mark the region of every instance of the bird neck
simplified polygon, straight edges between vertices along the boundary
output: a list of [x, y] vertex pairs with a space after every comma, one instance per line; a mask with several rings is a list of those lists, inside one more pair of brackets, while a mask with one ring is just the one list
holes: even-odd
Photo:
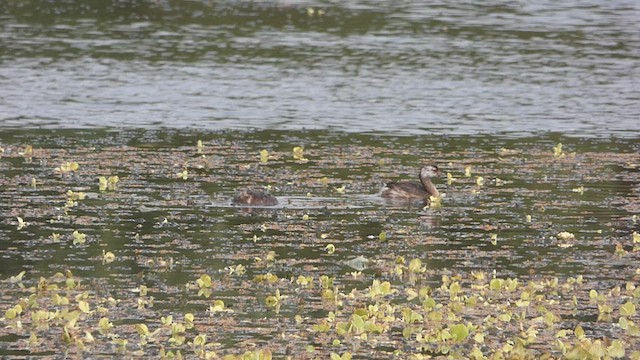
[[431, 181], [429, 177], [421, 177], [420, 180], [426, 191], [432, 196], [436, 197], [440, 196], [439, 192], [432, 182]]

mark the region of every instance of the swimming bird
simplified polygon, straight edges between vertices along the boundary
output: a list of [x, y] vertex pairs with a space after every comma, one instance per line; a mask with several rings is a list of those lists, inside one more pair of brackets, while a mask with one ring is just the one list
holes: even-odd
[[436, 197], [441, 195], [435, 186], [431, 181], [432, 177], [440, 176], [440, 172], [437, 166], [433, 165], [426, 165], [420, 171], [419, 176], [420, 182], [391, 182], [386, 184], [386, 188], [382, 192], [381, 196], [389, 199], [408, 200], [420, 200], [428, 201], [431, 196]]
[[243, 189], [235, 196], [232, 201], [232, 205], [242, 205], [265, 206], [274, 206], [278, 204], [278, 200], [275, 196], [268, 194], [264, 192], [251, 190]]

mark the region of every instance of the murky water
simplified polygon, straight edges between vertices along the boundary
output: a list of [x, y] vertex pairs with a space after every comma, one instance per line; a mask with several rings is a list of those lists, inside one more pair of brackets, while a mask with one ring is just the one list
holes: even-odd
[[473, 3], [447, 2], [427, 5], [416, 1], [264, 2], [191, 2], [165, 0], [156, 2], [136, 1], [1, 2], [0, 6], [2, 46], [0, 50], [0, 118], [6, 126], [68, 126], [72, 127], [143, 126], [195, 127], [213, 129], [262, 128], [287, 129], [316, 128], [348, 131], [406, 134], [441, 134], [508, 133], [519, 135], [551, 131], [593, 136], [633, 136], [640, 128], [640, 94], [638, 84], [640, 64], [640, 9], [635, 1], [570, 1], [527, 4], [496, 1]]
[[[355, 1], [326, 2], [44, 1], [0, 1], [0, 240], [1, 309], [0, 352], [1, 356], [138, 357], [218, 357], [243, 354], [252, 358], [328, 358], [333, 354], [379, 359], [431, 356], [517, 358], [609, 356], [639, 358], [639, 303], [640, 119], [640, 8], [632, 1], [434, 3]], [[444, 195], [441, 206], [387, 202], [378, 195], [384, 181], [416, 179], [420, 165], [434, 163], [451, 176], [434, 180]], [[273, 208], [231, 207], [231, 197], [240, 188], [268, 189], [281, 203]], [[99, 177], [120, 178], [112, 189], [100, 189]], [[304, 160], [293, 158], [295, 146], [304, 146]]]
[[[171, 325], [162, 325], [160, 318], [170, 316], [179, 323], [187, 312], [195, 315], [194, 327], [186, 330], [187, 342], [204, 333], [217, 355], [267, 348], [276, 356], [322, 357], [347, 351], [367, 357], [386, 358], [394, 353], [442, 355], [443, 347], [422, 348], [415, 335], [405, 339], [400, 309], [421, 304], [406, 298], [410, 291], [430, 286], [434, 299], [453, 307], [443, 276], [457, 278], [472, 298], [477, 276], [518, 279], [521, 288], [541, 294], [546, 301], [530, 306], [526, 326], [540, 327], [535, 314], [543, 306], [561, 317], [550, 327], [543, 326], [529, 348], [535, 354], [562, 352], [551, 345], [557, 331], [581, 325], [593, 337], [621, 339], [630, 353], [638, 338], [612, 326], [618, 317], [600, 319], [588, 294], [592, 288], [602, 294], [638, 280], [638, 246], [631, 233], [639, 230], [640, 194], [638, 140], [580, 139], [550, 136], [518, 138], [464, 136], [440, 138], [421, 136], [409, 138], [312, 131], [205, 132], [189, 130], [73, 130], [39, 131], [5, 130], [2, 137], [0, 230], [3, 278], [2, 307], [5, 311], [35, 291], [40, 309], [77, 310], [85, 290], [91, 313], [83, 313], [72, 329], [68, 346], [59, 337], [66, 320], [51, 319], [42, 328], [26, 308], [21, 331], [15, 328], [15, 320], [4, 319], [2, 353], [48, 355], [48, 350], [61, 348], [69, 354], [158, 354], [161, 346], [194, 355], [192, 347], [173, 339]], [[377, 319], [386, 329], [381, 333], [341, 335], [316, 329], [333, 310], [337, 320], [368, 304], [386, 304], [385, 300], [362, 299], [375, 279], [391, 282], [396, 320]], [[377, 195], [384, 180], [414, 180], [420, 165], [435, 162], [455, 179], [448, 185], [446, 176], [434, 182], [446, 194], [439, 208], [385, 202]], [[246, 187], [267, 188], [281, 200], [278, 207], [249, 209], [229, 206], [235, 190]], [[485, 355], [516, 334], [523, 319], [485, 328]], [[70, 297], [71, 307], [52, 304], [56, 290], [45, 290], [37, 282], [42, 277], [63, 287], [59, 293]], [[483, 328], [495, 307], [482, 310], [462, 310], [461, 317]], [[206, 273], [213, 279], [210, 297], [204, 296], [194, 281]], [[98, 177], [119, 176], [115, 190], [99, 190]], [[141, 323], [160, 332], [148, 343], [134, 325]], [[605, 301], [616, 309], [633, 297], [626, 286], [628, 296], [612, 295]], [[336, 300], [327, 300], [321, 276], [332, 277]], [[222, 300], [229, 312], [207, 312], [213, 300]], [[452, 345], [452, 351], [468, 355], [474, 342]], [[420, 258], [424, 267], [418, 274], [411, 274], [409, 261]], [[285, 296], [275, 308], [267, 304], [277, 289]], [[294, 146], [304, 146], [304, 160], [295, 160], [291, 152]], [[97, 323], [106, 316], [114, 325], [104, 332]], [[495, 292], [484, 295], [492, 305], [503, 294]], [[59, 170], [61, 165], [77, 161], [78, 170]], [[80, 282], [80, 288], [65, 288], [68, 277]], [[85, 242], [74, 242], [74, 230], [86, 235]], [[573, 233], [575, 241], [558, 238], [561, 232]], [[67, 191], [86, 193], [85, 199], [74, 199]], [[506, 293], [504, 305], [522, 297]], [[420, 331], [439, 327], [433, 318]], [[266, 164], [259, 160], [263, 148], [270, 154]], [[113, 262], [105, 262], [103, 251], [114, 253]], [[563, 284], [582, 275], [581, 285]], [[23, 281], [8, 279], [26, 270]], [[555, 157], [553, 148], [560, 140], [564, 144]], [[141, 284], [149, 288], [146, 296], [138, 292]], [[300, 283], [299, 276], [308, 277], [313, 284]], [[71, 271], [57, 280], [52, 275]], [[635, 311], [628, 320], [640, 321]], [[576, 294], [577, 306], [568, 305]], [[557, 288], [550, 283], [559, 278]]]

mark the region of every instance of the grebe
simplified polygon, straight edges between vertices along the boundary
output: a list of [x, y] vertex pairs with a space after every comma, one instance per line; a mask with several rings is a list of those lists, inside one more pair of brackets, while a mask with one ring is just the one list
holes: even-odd
[[426, 165], [420, 171], [419, 176], [420, 182], [391, 182], [386, 184], [386, 187], [380, 196], [391, 199], [400, 199], [413, 200], [420, 199], [428, 201], [431, 196], [436, 197], [440, 196], [439, 192], [431, 181], [430, 177], [435, 177], [440, 175], [438, 167], [434, 165]]
[[232, 205], [242, 205], [265, 206], [273, 206], [278, 204], [278, 199], [274, 196], [260, 191], [248, 190], [244, 189], [239, 192], [232, 200]]

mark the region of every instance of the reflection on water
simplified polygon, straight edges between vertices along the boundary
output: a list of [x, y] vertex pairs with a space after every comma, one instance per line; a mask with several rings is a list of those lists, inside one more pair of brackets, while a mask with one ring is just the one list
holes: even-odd
[[499, 2], [426, 4], [414, 1], [392, 2], [344, 1], [334, 4], [322, 2], [191, 2], [165, 0], [157, 2], [136, 1], [2, 2], [0, 6], [3, 44], [0, 73], [0, 118], [5, 126], [96, 127], [109, 126], [167, 126], [215, 129], [276, 128], [280, 129], [327, 128], [349, 131], [406, 134], [471, 134], [480, 132], [507, 133], [520, 136], [548, 130], [590, 136], [633, 136], [640, 111], [637, 84], [640, 41], [638, 4], [632, 2], [570, 1], [529, 4]]
[[[37, 279], [69, 270], [100, 297], [112, 296], [126, 303], [139, 295], [129, 290], [146, 284], [153, 297], [153, 304], [141, 312], [121, 305], [108, 315], [122, 334], [138, 339], [139, 335], [125, 325], [145, 320], [153, 327], [160, 317], [195, 312], [204, 332], [221, 344], [220, 353], [253, 347], [253, 343], [274, 345], [275, 332], [303, 332], [287, 319], [301, 313], [305, 330], [327, 315], [317, 291], [293, 290], [302, 275], [318, 281], [324, 275], [332, 277], [343, 293], [368, 287], [373, 279], [389, 281], [400, 291], [394, 301], [407, 305], [404, 295], [411, 283], [389, 266], [418, 258], [425, 266], [421, 284], [438, 287], [443, 275], [492, 273], [501, 278], [517, 276], [521, 283], [556, 277], [565, 280], [583, 274], [585, 284], [579, 295], [587, 298], [590, 288], [602, 293], [636, 278], [637, 255], [630, 234], [639, 227], [633, 216], [640, 212], [637, 153], [639, 142], [631, 141], [534, 137], [515, 139], [497, 137], [399, 138], [316, 131], [294, 132], [216, 132], [156, 130], [120, 131], [105, 130], [11, 131], [2, 132], [0, 211], [5, 215], [0, 225], [3, 280], [26, 270], [25, 284], [33, 287]], [[387, 204], [378, 195], [383, 181], [413, 178], [425, 159], [436, 159], [442, 172], [452, 174], [453, 180], [439, 179], [435, 185], [446, 193], [442, 208]], [[281, 204], [273, 208], [242, 208], [229, 205], [236, 189], [250, 186], [259, 189], [269, 185]], [[184, 286], [207, 273], [214, 279], [213, 298], [196, 297], [197, 291]], [[289, 297], [276, 316], [263, 302], [277, 287]], [[212, 299], [221, 299], [235, 312], [229, 318], [206, 314]], [[13, 285], [3, 290], [3, 309], [9, 309], [25, 291]], [[115, 191], [99, 191], [97, 177], [117, 175], [121, 178]], [[288, 349], [273, 347], [275, 354], [303, 353], [308, 339], [291, 340]], [[598, 335], [621, 336], [609, 333], [609, 323], [580, 318]], [[307, 162], [293, 159], [291, 149], [302, 144]], [[78, 171], [60, 172], [56, 167], [77, 160]], [[22, 344], [5, 337], [3, 349], [25, 349]], [[574, 234], [576, 241], [562, 242], [557, 235], [565, 230]], [[222, 335], [212, 331], [227, 319], [232, 322]], [[552, 148], [561, 139], [564, 153], [555, 158]], [[114, 252], [115, 262], [103, 263], [103, 251]], [[270, 151], [268, 163], [259, 162], [261, 149]], [[74, 200], [67, 190], [86, 193], [86, 197]], [[86, 234], [86, 243], [78, 243], [73, 231]], [[319, 344], [316, 349], [326, 356], [333, 350]], [[281, 279], [273, 285], [263, 278], [271, 274]], [[40, 330], [40, 337], [60, 335]], [[392, 349], [378, 350], [379, 354], [391, 355]], [[396, 336], [390, 329], [379, 337]], [[151, 345], [144, 350], [156, 353], [158, 348]], [[17, 217], [27, 222], [21, 229]], [[200, 138], [205, 147], [194, 146]], [[591, 314], [579, 306], [580, 314]], [[541, 337], [540, 345], [551, 340]]]

